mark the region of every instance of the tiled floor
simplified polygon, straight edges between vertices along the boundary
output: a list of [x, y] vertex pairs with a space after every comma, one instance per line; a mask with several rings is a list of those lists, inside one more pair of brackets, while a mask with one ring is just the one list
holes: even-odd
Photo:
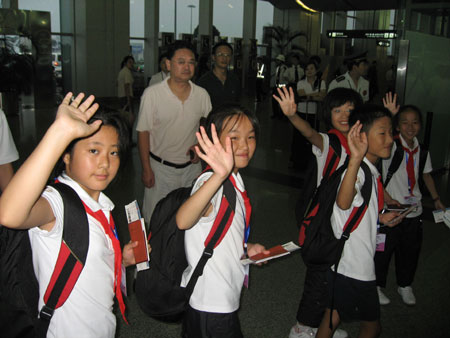
[[[251, 241], [271, 246], [297, 239], [297, 228], [294, 221], [294, 206], [301, 191], [303, 176], [288, 167], [292, 128], [286, 120], [270, 120], [270, 99], [256, 106], [251, 100], [246, 100], [248, 108], [255, 109], [261, 123], [261, 136], [256, 153], [249, 167], [242, 171], [254, 208]], [[383, 337], [443, 337], [448, 337], [450, 330], [448, 311], [450, 304], [450, 230], [443, 225], [431, 223], [431, 200], [425, 197], [424, 230], [423, 248], [414, 287], [418, 301], [415, 307], [404, 306], [396, 292], [394, 270], [389, 273], [389, 285], [385, 293], [392, 299], [391, 304], [382, 308]], [[295, 321], [295, 316], [302, 289], [305, 270], [299, 253], [272, 262], [261, 268], [251, 268], [251, 287], [243, 292], [240, 315], [243, 330], [246, 338], [270, 338], [287, 337], [290, 327]], [[140, 166], [137, 149], [133, 147], [131, 156], [119, 181], [106, 192], [116, 204], [115, 216], [122, 242], [128, 241], [128, 235], [122, 206], [136, 198], [141, 203], [143, 193], [140, 181]], [[55, 110], [45, 110], [23, 109], [20, 115], [8, 118], [21, 158], [18, 164], [28, 156], [54, 118]], [[145, 316], [138, 307], [130, 287], [128, 302], [129, 327], [118, 317], [118, 337], [140, 337], [163, 338], [179, 337], [180, 325], [159, 323]], [[438, 189], [445, 203], [450, 206], [448, 174], [437, 178]], [[358, 335], [358, 324], [346, 323], [341, 327], [348, 331], [351, 338]], [[25, 98], [24, 104], [32, 108], [32, 103]]]

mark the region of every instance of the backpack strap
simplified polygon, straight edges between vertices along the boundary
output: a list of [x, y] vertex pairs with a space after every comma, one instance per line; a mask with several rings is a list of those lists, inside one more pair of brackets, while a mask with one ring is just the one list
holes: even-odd
[[331, 176], [336, 170], [339, 164], [340, 159], [342, 154], [342, 147], [341, 142], [339, 138], [336, 134], [332, 133], [328, 133], [329, 141], [329, 148], [325, 164], [322, 175], [323, 178], [327, 178]]
[[81, 201], [76, 192], [66, 184], [58, 183], [52, 185], [60, 194], [63, 200], [64, 208], [64, 225], [61, 245], [55, 267], [44, 295], [44, 305], [40, 311], [39, 317], [36, 325], [38, 337], [46, 337], [49, 325], [54, 312], [58, 307], [62, 306], [69, 296], [85, 264], [89, 245], [89, 226], [87, 216]]
[[403, 147], [399, 138], [395, 138], [394, 140], [396, 144], [396, 149], [387, 173], [385, 181], [382, 183], [385, 189], [388, 185], [392, 177], [398, 169], [399, 168], [402, 161], [403, 161], [404, 153]]
[[188, 300], [193, 292], [195, 286], [198, 279], [203, 273], [204, 268], [208, 260], [212, 257], [214, 249], [221, 241], [223, 239], [232, 223], [234, 217], [236, 204], [236, 192], [229, 178], [223, 184], [223, 194], [218, 213], [205, 243], [205, 248], [201, 257], [186, 287], [186, 295]]
[[419, 158], [419, 179], [422, 177], [426, 161], [428, 154], [428, 150], [426, 146], [422, 144], [420, 144], [419, 147], [420, 147]]

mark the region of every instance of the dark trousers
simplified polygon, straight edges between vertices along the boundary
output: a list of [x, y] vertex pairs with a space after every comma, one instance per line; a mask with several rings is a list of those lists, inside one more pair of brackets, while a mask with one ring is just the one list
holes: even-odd
[[377, 281], [377, 286], [385, 287], [386, 283], [389, 266], [392, 255], [395, 254], [395, 263], [396, 277], [398, 286], [403, 287], [410, 286], [413, 281], [417, 267], [423, 236], [422, 221], [420, 217], [406, 218], [399, 224], [393, 228], [387, 227], [380, 228], [380, 232], [386, 234], [385, 250], [382, 252], [376, 252], [375, 257], [375, 265]]
[[[306, 168], [309, 161], [315, 160], [312, 151], [312, 146], [310, 142], [293, 126], [293, 133], [291, 151], [291, 156], [290, 158], [293, 163], [295, 169], [302, 170]], [[311, 114], [297, 113], [301, 118], [310, 123], [313, 128], [317, 130], [315, 125], [316, 119], [315, 115]]]
[[243, 338], [238, 315], [236, 311], [232, 313], [213, 313], [196, 310], [189, 306], [184, 315], [182, 327], [182, 338]]
[[302, 324], [316, 328], [319, 326], [324, 314], [325, 309], [328, 303], [328, 291], [327, 272], [328, 268], [321, 269], [313, 268], [307, 268], [306, 273], [302, 298], [300, 302], [297, 314], [297, 321]]

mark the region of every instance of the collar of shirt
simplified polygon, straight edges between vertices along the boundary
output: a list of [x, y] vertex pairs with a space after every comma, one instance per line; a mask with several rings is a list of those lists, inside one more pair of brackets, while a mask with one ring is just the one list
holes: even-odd
[[402, 145], [407, 148], [411, 150], [413, 150], [420, 145], [419, 144], [417, 137], [414, 137], [414, 141], [413, 139], [414, 144], [412, 148], [410, 148], [406, 141], [404, 139], [401, 134], [399, 134], [399, 138], [401, 142]]
[[100, 192], [98, 201], [95, 201], [78, 183], [71, 178], [64, 172], [57, 178], [59, 182], [64, 183], [68, 185], [75, 190], [82, 200], [92, 211], [96, 212], [101, 209], [109, 216], [109, 212], [110, 212], [114, 209], [114, 205], [112, 201], [104, 194]]

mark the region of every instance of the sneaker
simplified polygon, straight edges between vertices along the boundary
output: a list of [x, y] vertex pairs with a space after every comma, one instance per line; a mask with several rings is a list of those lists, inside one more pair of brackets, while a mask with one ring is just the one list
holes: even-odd
[[315, 337], [317, 330], [317, 328], [312, 328], [308, 326], [304, 325], [301, 324], [297, 322], [291, 329], [289, 334], [289, 338], [308, 338]]
[[408, 286], [404, 287], [398, 287], [398, 292], [401, 296], [404, 303], [410, 306], [412, 306], [416, 304], [416, 299], [413, 292], [412, 287]]
[[379, 300], [380, 305], [386, 305], [390, 303], [390, 299], [382, 292], [380, 287], [377, 287], [377, 289]]
[[346, 338], [348, 337], [348, 333], [344, 330], [340, 329], [336, 329], [334, 333], [333, 338]]

